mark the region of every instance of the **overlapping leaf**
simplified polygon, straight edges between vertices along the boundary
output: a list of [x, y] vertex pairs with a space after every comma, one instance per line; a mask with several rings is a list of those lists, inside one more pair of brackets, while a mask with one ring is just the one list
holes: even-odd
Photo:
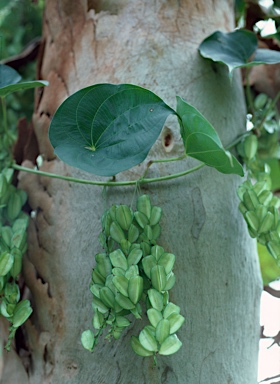
[[158, 137], [165, 121], [169, 114], [176, 113], [158, 97], [153, 93], [143, 88], [126, 84], [119, 85], [107, 84], [98, 84], [80, 90], [65, 100], [55, 113], [49, 131], [49, 137], [58, 157], [68, 164], [97, 175], [104, 176], [111, 176], [137, 165], [145, 159], [150, 149]]
[[35, 81], [21, 82], [20, 84], [21, 77], [18, 73], [17, 71], [10, 67], [2, 64], [0, 64], [0, 97], [5, 97], [9, 94], [18, 91], [49, 85], [47, 81], [39, 80]]
[[200, 53], [203, 57], [208, 58], [216, 62], [223, 63], [228, 67], [230, 76], [232, 76], [232, 72], [235, 68], [244, 67], [249, 67], [261, 64], [274, 64], [280, 62], [280, 52], [267, 49], [257, 49], [258, 44], [256, 35], [252, 32], [247, 30], [237, 30], [230, 33], [225, 33], [218, 31], [209, 36], [200, 44], [199, 49]]
[[201, 161], [207, 165], [216, 168], [219, 172], [227, 174], [237, 174], [243, 177], [244, 173], [241, 164], [237, 161], [235, 157], [225, 150], [216, 131], [212, 126], [195, 108], [188, 104], [181, 98], [177, 96], [177, 115], [178, 113], [181, 129], [181, 134], [187, 155]]
[[0, 64], [0, 86], [1, 90], [2, 88], [12, 84], [18, 83], [21, 79], [21, 77], [17, 71], [10, 67], [2, 64]]

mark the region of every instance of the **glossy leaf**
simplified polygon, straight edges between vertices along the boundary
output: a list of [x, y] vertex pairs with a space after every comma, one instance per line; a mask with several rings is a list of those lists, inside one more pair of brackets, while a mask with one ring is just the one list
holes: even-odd
[[49, 131], [50, 140], [58, 157], [68, 164], [100, 176], [111, 176], [137, 165], [145, 159], [150, 149], [158, 137], [165, 121], [169, 114], [176, 113], [153, 93], [145, 89], [132, 85], [124, 84], [120, 85], [106, 84], [98, 84], [81, 90], [72, 95], [59, 107], [54, 116]]
[[257, 49], [258, 44], [256, 35], [252, 32], [247, 30], [237, 30], [230, 33], [225, 33], [218, 31], [209, 36], [200, 44], [199, 49], [200, 53], [204, 58], [208, 58], [216, 62], [223, 63], [228, 67], [230, 76], [232, 75], [232, 71], [236, 68], [243, 67], [249, 67], [261, 64], [274, 64], [280, 62], [280, 52], [267, 49]]
[[224, 149], [219, 137], [212, 125], [204, 118], [204, 116], [193, 107], [185, 102], [182, 98], [177, 97], [177, 112], [179, 119], [181, 130], [181, 134], [185, 148], [186, 154], [204, 163], [209, 166], [216, 168], [219, 172], [227, 174], [236, 174], [242, 176], [245, 174], [241, 165], [236, 159], [236, 158]]

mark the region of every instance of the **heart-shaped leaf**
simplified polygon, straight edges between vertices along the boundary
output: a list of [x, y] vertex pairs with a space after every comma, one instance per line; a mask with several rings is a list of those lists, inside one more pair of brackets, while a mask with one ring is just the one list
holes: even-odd
[[58, 157], [68, 164], [99, 176], [111, 176], [128, 169], [143, 161], [162, 130], [163, 125], [169, 114], [175, 114], [174, 110], [167, 105], [154, 93], [138, 86], [126, 84], [117, 85], [109, 84], [98, 84], [80, 90], [65, 100], [55, 113], [49, 129], [49, 137]]
[[0, 89], [9, 85], [18, 83], [21, 79], [21, 77], [17, 71], [10, 67], [2, 64], [0, 64]]
[[219, 137], [212, 125], [204, 117], [204, 116], [193, 107], [185, 102], [182, 98], [177, 97], [177, 116], [178, 114], [181, 130], [181, 134], [187, 155], [201, 161], [207, 165], [216, 168], [219, 172], [227, 174], [237, 174], [243, 177], [244, 173], [241, 165], [234, 156], [224, 149]]
[[216, 62], [223, 63], [228, 67], [230, 76], [232, 76], [232, 72], [235, 68], [244, 67], [249, 67], [261, 64], [274, 64], [280, 62], [280, 52], [267, 49], [257, 49], [258, 44], [256, 35], [252, 32], [247, 30], [237, 30], [230, 33], [224, 33], [217, 31], [208, 37], [200, 44], [199, 49], [200, 53], [203, 57], [208, 58]]

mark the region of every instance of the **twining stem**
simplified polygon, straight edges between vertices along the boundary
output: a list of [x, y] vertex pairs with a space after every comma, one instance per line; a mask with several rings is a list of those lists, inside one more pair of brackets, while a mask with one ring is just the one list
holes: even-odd
[[168, 162], [179, 161], [184, 159], [188, 156], [185, 154], [182, 155], [182, 156], [171, 158], [164, 159], [152, 160], [150, 161], [151, 165], [154, 163], [159, 163]]
[[233, 148], [245, 137], [251, 134], [247, 131], [241, 134], [231, 143], [226, 147], [226, 150], [229, 150]]
[[[206, 165], [203, 163], [184, 171], [170, 175], [153, 178], [146, 178], [146, 175], [150, 166], [154, 163], [168, 162], [182, 160], [188, 156], [185, 154], [179, 157], [166, 159], [152, 160], [148, 162], [147, 167], [144, 173], [141, 177], [136, 180], [120, 181], [103, 181], [85, 180], [77, 178], [66, 176], [59, 175], [51, 173], [25, 167], [16, 164], [10, 165], [13, 169], [39, 175], [63, 180], [70, 182], [74, 182], [82, 184], [86, 184], [100, 186], [104, 187], [109, 186], [124, 186], [137, 185], [158, 182], [170, 180], [182, 177], [198, 170]], [[237, 139], [227, 146], [227, 151], [233, 147], [238, 144], [243, 136], [248, 134], [246, 131], [244, 134], [240, 135]]]
[[278, 92], [276, 96], [273, 100], [263, 117], [258, 126], [256, 126], [256, 129], [261, 130], [270, 112], [272, 111], [280, 97], [280, 92]]
[[10, 351], [11, 344], [17, 330], [17, 328], [16, 328], [12, 326], [8, 328], [10, 332], [8, 337], [8, 341], [4, 348], [8, 351]]
[[196, 171], [206, 165], [202, 163], [199, 165], [182, 172], [165, 176], [154, 178], [150, 178], [140, 177], [139, 179], [120, 182], [114, 181], [99, 181], [85, 180], [72, 177], [58, 175], [56, 174], [45, 172], [34, 169], [32, 169], [15, 164], [11, 165], [15, 170], [22, 171], [43, 176], [59, 179], [71, 182], [74, 182], [82, 184], [87, 184], [101, 186], [126, 186], [133, 185], [150, 183], [164, 181], [182, 177], [186, 175]]
[[94, 335], [94, 342], [91, 352], [93, 352], [95, 346], [97, 345], [99, 337], [102, 335], [103, 331], [106, 327], [107, 326], [107, 322], [106, 322], [108, 319], [110, 315], [111, 311], [109, 311], [107, 316], [104, 319], [104, 321], [101, 326], [96, 335]]
[[157, 365], [157, 359], [155, 354], [153, 355], [154, 367], [158, 366]]
[[7, 135], [9, 135], [7, 119], [7, 112], [6, 99], [3, 97], [1, 97], [2, 110], [3, 114], [3, 120], [2, 118], [4, 129], [4, 133]]
[[155, 163], [160, 163], [169, 162], [178, 161], [182, 160], [188, 156], [185, 154], [183, 155], [178, 157], [163, 159], [154, 160], [150, 160], [147, 164], [146, 169], [142, 177], [143, 179], [146, 176], [151, 165]]
[[250, 68], [247, 67], [245, 71], [246, 86], [245, 90], [246, 94], [246, 98], [248, 103], [248, 108], [249, 112], [253, 114], [254, 116], [254, 105], [252, 96], [251, 91], [250, 83], [249, 78]]

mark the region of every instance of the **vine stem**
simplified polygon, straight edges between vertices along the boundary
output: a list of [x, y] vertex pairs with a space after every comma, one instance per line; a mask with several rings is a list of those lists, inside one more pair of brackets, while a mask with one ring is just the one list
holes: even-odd
[[107, 321], [110, 315], [111, 311], [111, 309], [108, 314], [104, 320], [104, 321], [101, 327], [98, 331], [96, 335], [94, 335], [94, 342], [91, 352], [93, 352], [95, 346], [97, 345], [99, 337], [102, 335], [103, 331], [106, 327], [107, 325], [106, 321]]
[[[169, 175], [153, 178], [147, 178], [145, 177], [147, 173], [150, 166], [154, 163], [159, 163], [175, 161], [181, 160], [187, 157], [186, 154], [179, 157], [166, 159], [152, 160], [148, 162], [146, 169], [144, 173], [141, 177], [136, 180], [120, 181], [118, 182], [113, 180], [111, 181], [99, 181], [82, 179], [66, 176], [56, 174], [42, 171], [21, 166], [17, 164], [12, 164], [11, 167], [16, 170], [39, 175], [58, 179], [70, 182], [100, 186], [104, 187], [109, 186], [125, 186], [145, 184], [164, 181], [170, 180], [182, 177], [198, 170], [205, 166], [205, 164], [201, 163], [198, 165], [187, 170], [177, 173]], [[235, 146], [248, 132], [245, 132], [230, 144], [226, 148], [227, 150]]]
[[168, 162], [179, 161], [184, 159], [188, 156], [185, 154], [182, 155], [182, 156], [171, 158], [164, 159], [152, 160], [150, 161], [151, 165], [154, 163], [159, 163]]
[[227, 146], [226, 145], [226, 150], [229, 150], [236, 146], [242, 139], [250, 134], [247, 130], [246, 132], [245, 132], [241, 134], [231, 143]]
[[147, 174], [151, 165], [153, 165], [155, 163], [161, 163], [168, 162], [179, 161], [184, 159], [188, 156], [185, 154], [184, 155], [177, 157], [164, 159], [150, 160], [147, 164], [146, 169], [142, 177], [144, 179]]
[[250, 112], [254, 115], [254, 105], [252, 97], [250, 83], [249, 79], [250, 67], [249, 69], [247, 66], [245, 74], [246, 73], [245, 77], [246, 81], [246, 89], [245, 87], [246, 92], [246, 96], [248, 104], [248, 108]]
[[3, 118], [4, 132], [6, 134], [9, 136], [10, 136], [8, 129], [7, 114], [7, 110], [6, 101], [5, 97], [1, 97], [2, 110], [3, 114]]
[[255, 127], [257, 128], [255, 129], [261, 130], [263, 126], [265, 121], [269, 114], [275, 106], [280, 97], [280, 92], [278, 92], [276, 96], [273, 100], [271, 104], [264, 115], [259, 125]]
[[101, 181], [85, 180], [72, 177], [64, 176], [59, 175], [25, 167], [15, 164], [12, 165], [12, 168], [16, 170], [48, 177], [64, 180], [70, 182], [74, 182], [82, 184], [87, 184], [101, 186], [126, 186], [133, 185], [150, 183], [164, 181], [182, 177], [186, 175], [196, 171], [205, 166], [206, 164], [202, 163], [194, 167], [179, 173], [169, 175], [155, 178], [150, 178], [140, 177], [139, 179], [120, 182], [114, 181]]

